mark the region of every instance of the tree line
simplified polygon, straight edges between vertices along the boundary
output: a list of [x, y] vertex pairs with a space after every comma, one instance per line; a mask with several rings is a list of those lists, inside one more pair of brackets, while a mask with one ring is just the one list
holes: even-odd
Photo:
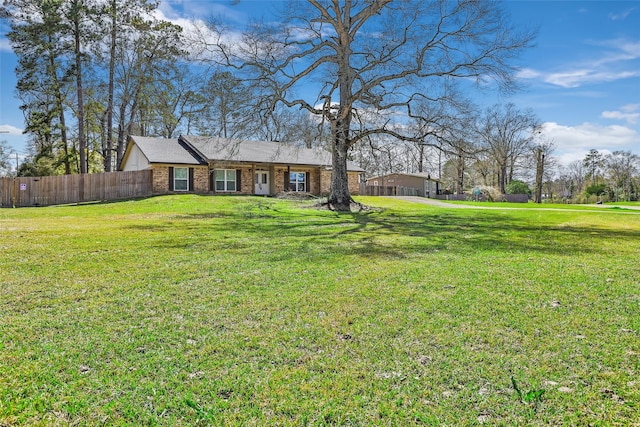
[[[511, 104], [493, 106], [482, 111], [463, 96], [471, 81], [488, 90], [516, 91], [515, 58], [532, 43], [535, 33], [513, 27], [498, 2], [403, 1], [378, 0], [374, 2], [309, 0], [290, 2], [276, 21], [250, 23], [238, 37], [221, 20], [211, 19], [199, 37], [172, 23], [155, 18], [159, 3], [151, 0], [6, 0], [0, 13], [11, 22], [10, 41], [18, 57], [17, 88], [32, 153], [17, 170], [20, 175], [43, 175], [114, 171], [122, 159], [128, 135], [175, 137], [180, 133], [298, 143], [307, 147], [320, 146], [333, 153], [332, 203], [346, 209], [351, 200], [346, 183], [346, 159], [354, 160], [372, 175], [394, 172], [429, 172], [442, 179], [450, 192], [462, 192], [478, 185], [495, 187], [505, 193], [511, 183], [523, 178], [533, 183], [535, 200], [558, 193], [553, 176], [563, 176], [553, 164], [553, 141], [546, 140], [534, 113]], [[600, 185], [608, 176], [603, 166], [589, 176], [593, 185]], [[636, 181], [623, 181], [624, 197], [635, 197]], [[571, 192], [587, 191], [573, 177]]]
[[1, 10], [3, 17], [11, 21], [11, 30], [7, 35], [18, 58], [16, 91], [25, 119], [25, 133], [29, 135], [30, 156], [21, 163], [18, 174], [27, 176], [97, 172], [115, 170], [123, 157], [128, 135], [174, 137], [181, 133], [196, 133], [232, 138], [254, 138], [270, 140], [300, 139], [300, 129], [308, 124], [301, 115], [281, 110], [266, 123], [251, 105], [250, 87], [226, 70], [218, 67], [199, 67], [185, 48], [189, 43], [180, 26], [154, 18], [154, 12], [159, 6], [158, 2], [146, 0], [7, 0]]

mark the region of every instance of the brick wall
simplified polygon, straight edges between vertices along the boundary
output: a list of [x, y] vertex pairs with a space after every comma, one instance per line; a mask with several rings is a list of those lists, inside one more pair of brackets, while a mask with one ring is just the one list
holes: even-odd
[[327, 170], [323, 168], [321, 168], [319, 173], [320, 177], [320, 195], [325, 196], [329, 195], [330, 191], [331, 179], [332, 174], [331, 170]]
[[275, 168], [274, 174], [275, 184], [275, 193], [281, 193], [285, 191], [284, 186], [284, 180], [285, 174], [287, 174], [288, 173], [287, 168]]
[[153, 193], [158, 194], [164, 194], [168, 193], [168, 176], [169, 178], [168, 166], [157, 166], [155, 165], [152, 167], [153, 171]]
[[359, 179], [359, 173], [357, 172], [348, 172], [348, 185], [349, 191], [351, 195], [359, 195], [360, 190]]
[[321, 194], [320, 193], [321, 177], [321, 172], [319, 168], [315, 168], [312, 170], [310, 170], [310, 185], [309, 190], [312, 194], [317, 195]]
[[[309, 192], [316, 195], [322, 195], [327, 196], [330, 192], [331, 176], [331, 171], [323, 168], [298, 168], [294, 167], [290, 169], [292, 171], [309, 173]], [[254, 170], [251, 166], [239, 165], [218, 165], [217, 169], [232, 169], [241, 170], [241, 181], [238, 185], [239, 193], [246, 194], [254, 194]], [[169, 166], [163, 165], [153, 165], [153, 190], [154, 194], [168, 194]], [[194, 187], [192, 191], [198, 193], [208, 193], [210, 190], [209, 184], [210, 176], [210, 170], [206, 167], [194, 167]], [[284, 186], [285, 176], [289, 170], [285, 167], [273, 167], [271, 178], [274, 180], [271, 187], [276, 193], [281, 193], [285, 191]], [[349, 192], [354, 195], [359, 194], [359, 173], [355, 172], [348, 172]]]
[[254, 190], [254, 170], [250, 167], [241, 167], [239, 166], [234, 169], [241, 170], [241, 182], [238, 188], [242, 194], [253, 194]]
[[[327, 170], [323, 168], [319, 172], [319, 194], [326, 196], [330, 194], [332, 174], [332, 170]], [[360, 192], [359, 178], [360, 172], [348, 172], [348, 186], [350, 194], [354, 195], [358, 195]]]
[[[169, 166], [161, 165], [155, 165], [152, 167], [153, 171], [153, 194], [165, 194], [169, 193]], [[209, 173], [207, 167], [194, 167], [194, 177], [193, 188], [189, 192], [204, 193], [209, 192]]]
[[197, 193], [205, 193], [209, 192], [209, 172], [208, 167], [199, 167], [194, 169], [194, 186], [193, 191]]

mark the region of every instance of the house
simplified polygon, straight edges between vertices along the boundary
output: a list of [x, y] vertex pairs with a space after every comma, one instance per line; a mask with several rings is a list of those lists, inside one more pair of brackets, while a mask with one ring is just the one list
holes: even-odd
[[[123, 171], [153, 169], [153, 193], [158, 194], [182, 192], [228, 194], [271, 195], [288, 191], [309, 193], [315, 195], [325, 195], [330, 192], [331, 172], [331, 153], [322, 150], [301, 148], [283, 143], [239, 140], [200, 136], [183, 135], [176, 139], [130, 136], [119, 170]], [[359, 194], [359, 179], [364, 170], [348, 162], [349, 191], [353, 194]]]
[[427, 173], [394, 173], [375, 177], [367, 179], [367, 186], [394, 187], [412, 188], [416, 190], [418, 196], [435, 198], [442, 190], [440, 181], [433, 178]]

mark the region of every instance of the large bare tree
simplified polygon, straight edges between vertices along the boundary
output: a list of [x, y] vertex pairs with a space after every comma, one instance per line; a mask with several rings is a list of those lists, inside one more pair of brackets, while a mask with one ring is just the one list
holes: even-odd
[[[262, 87], [265, 95], [260, 104], [267, 111], [274, 109], [277, 104], [301, 108], [320, 117], [330, 125], [333, 160], [332, 182], [329, 203], [339, 210], [348, 210], [352, 200], [349, 192], [346, 164], [350, 148], [360, 141], [377, 134], [384, 134], [398, 139], [420, 141], [425, 136], [403, 131], [398, 125], [399, 117], [417, 117], [418, 105], [430, 102], [438, 103], [447, 101], [448, 87], [457, 79], [493, 79], [502, 89], [512, 86], [513, 59], [532, 41], [532, 33], [518, 32], [505, 23], [503, 12], [498, 4], [490, 1], [408, 1], [309, 0], [289, 3], [281, 26], [255, 24], [234, 44], [227, 43], [221, 26], [211, 27], [219, 37], [215, 47], [228, 64], [246, 72], [249, 80]], [[387, 119], [374, 121], [374, 126], [359, 118], [371, 116], [372, 112]]]
[[496, 105], [487, 109], [478, 121], [476, 131], [478, 137], [487, 150], [498, 172], [498, 179], [500, 191], [504, 194], [506, 187], [513, 178], [514, 170], [519, 160], [531, 152], [533, 141], [539, 129], [537, 119], [531, 110], [520, 110], [512, 103], [504, 105]]
[[[403, 133], [397, 125], [403, 118], [415, 116], [415, 105], [426, 102], [440, 103], [447, 98], [449, 84], [462, 79], [474, 79], [482, 85], [490, 80], [503, 89], [513, 87], [514, 60], [532, 42], [533, 32], [515, 30], [508, 22], [499, 2], [464, 0], [309, 0], [288, 2], [282, 21], [277, 24], [253, 24], [239, 39], [229, 40], [221, 26], [210, 26], [219, 39], [211, 45], [227, 64], [247, 72], [246, 78], [262, 87], [265, 98], [261, 99], [259, 106], [267, 111], [279, 104], [303, 109], [320, 117], [331, 126], [333, 165], [329, 202], [337, 210], [348, 210], [352, 201], [349, 191], [346, 166], [349, 150], [359, 141], [376, 134], [385, 134], [401, 140], [419, 140], [421, 136]], [[381, 126], [368, 126], [356, 122], [365, 110], [388, 116]]]

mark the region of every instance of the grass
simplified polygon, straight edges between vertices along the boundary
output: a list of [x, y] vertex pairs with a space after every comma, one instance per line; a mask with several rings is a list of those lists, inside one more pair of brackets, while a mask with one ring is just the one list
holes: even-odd
[[623, 210], [583, 211], [492, 210], [441, 208], [382, 198], [361, 198], [372, 209], [358, 213], [338, 213], [314, 209], [302, 202], [242, 197], [202, 197], [190, 195], [90, 205], [0, 211], [0, 425], [507, 425], [640, 425], [640, 212]]
[[502, 202], [474, 201], [465, 201], [439, 200], [440, 203], [455, 205], [465, 205], [495, 209], [529, 209], [538, 210], [542, 209], [547, 210], [551, 209], [572, 210], [580, 210], [585, 211], [597, 209], [619, 209], [619, 206], [626, 207], [633, 209], [640, 209], [640, 202], [613, 202], [600, 205], [594, 203], [590, 204], [547, 203], [536, 204], [531, 201], [528, 203]]

